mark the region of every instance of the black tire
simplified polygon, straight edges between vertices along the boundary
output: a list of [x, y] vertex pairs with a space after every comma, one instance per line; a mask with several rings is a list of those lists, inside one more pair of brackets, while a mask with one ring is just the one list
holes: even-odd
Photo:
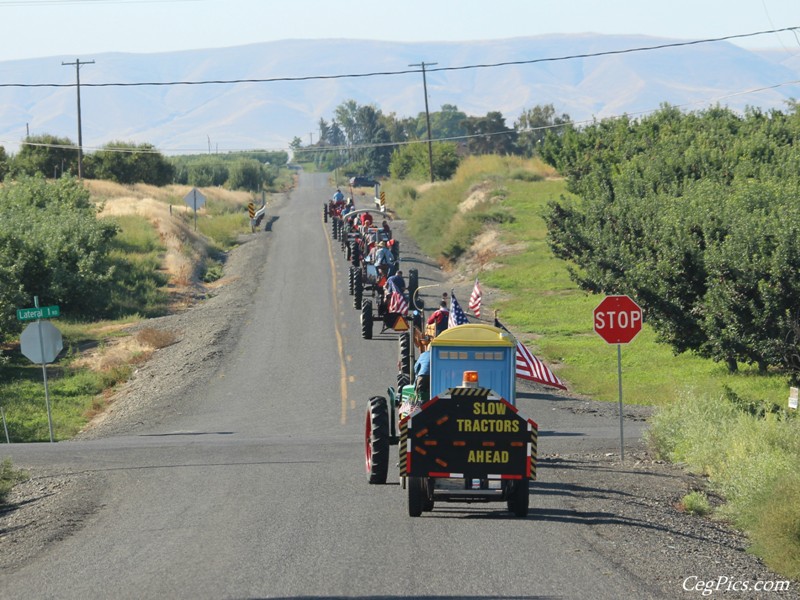
[[334, 217], [332, 220], [331, 224], [332, 234], [333, 239], [338, 239], [338, 228], [337, 224], [339, 220]]
[[408, 477], [408, 508], [409, 516], [414, 517], [418, 517], [422, 514], [427, 497], [427, 493], [425, 483], [425, 479], [421, 477]]
[[424, 300], [418, 297], [416, 301], [416, 307], [418, 312], [413, 314], [412, 321], [414, 327], [420, 331], [424, 331], [426, 325], [423, 321]]
[[350, 259], [352, 266], [359, 266], [360, 262], [360, 250], [358, 246], [358, 242], [355, 240], [351, 242], [352, 246], [350, 255]]
[[398, 396], [402, 396], [402, 389], [407, 385], [409, 385], [410, 381], [408, 373], [398, 372], [397, 378], [397, 382]]
[[522, 518], [527, 517], [529, 508], [529, 500], [530, 500], [528, 479], [513, 481], [508, 492], [507, 506], [509, 511], [513, 513], [516, 517]]
[[372, 300], [364, 300], [361, 309], [361, 328], [362, 338], [367, 340], [372, 339], [373, 329], [373, 323]]
[[[407, 288], [409, 295], [410, 302], [414, 302], [414, 295], [419, 286], [418, 269], [410, 269], [408, 273], [408, 283]], [[409, 306], [412, 310], [418, 308], [415, 306]]]
[[349, 270], [349, 278], [348, 285], [349, 295], [353, 295], [354, 293], [354, 287], [355, 267], [351, 266]]
[[323, 215], [324, 223], [327, 223], [328, 221], [328, 211], [327, 204], [323, 204]]
[[410, 335], [406, 332], [399, 335], [398, 341], [399, 355], [399, 361], [401, 372], [405, 374], [409, 374], [411, 367], [411, 342]]
[[360, 269], [357, 269], [354, 274], [354, 301], [353, 306], [357, 309], [361, 310], [363, 296], [363, 292], [362, 273]]
[[424, 487], [425, 495], [423, 499], [423, 512], [431, 512], [434, 508], [433, 490], [434, 486], [434, 479], [430, 478], [424, 479]]
[[386, 398], [382, 396], [373, 396], [368, 402], [366, 414], [365, 437], [365, 461], [368, 480], [369, 484], [385, 484], [387, 479], [390, 451], [389, 410]]
[[345, 252], [345, 256], [347, 261], [351, 261], [352, 252], [352, 248], [351, 244], [347, 244]]

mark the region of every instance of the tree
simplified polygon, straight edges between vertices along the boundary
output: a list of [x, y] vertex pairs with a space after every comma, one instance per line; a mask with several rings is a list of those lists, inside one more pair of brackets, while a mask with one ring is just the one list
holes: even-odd
[[264, 171], [261, 163], [256, 160], [250, 159], [241, 159], [233, 163], [229, 169], [229, 176], [225, 186], [231, 189], [240, 189], [253, 192], [257, 192], [261, 190], [263, 186], [265, 178]]
[[[467, 129], [464, 122], [468, 120], [467, 114], [459, 110], [456, 105], [444, 104], [439, 111], [430, 113], [431, 131], [431, 139], [447, 139], [461, 137], [467, 133]], [[416, 139], [427, 139], [427, 125], [425, 113], [419, 113], [416, 122]]]
[[547, 215], [548, 241], [555, 254], [571, 263], [571, 274], [582, 288], [594, 292], [631, 294], [643, 308], [659, 339], [670, 344], [676, 352], [690, 351], [725, 363], [732, 372], [742, 363], [755, 364], [763, 372], [772, 366], [800, 381], [800, 313], [795, 306], [800, 289], [800, 254], [796, 241], [800, 233], [800, 211], [795, 200], [800, 192], [800, 150], [794, 142], [800, 134], [800, 121], [795, 116], [749, 110], [744, 116], [716, 107], [697, 113], [684, 114], [666, 105], [660, 111], [639, 120], [623, 118], [597, 122], [580, 130], [567, 125], [557, 143], [546, 137], [542, 156], [570, 178], [568, 186], [581, 200], [562, 199], [551, 203]]
[[4, 147], [0, 145], [0, 181], [2, 181], [8, 173], [10, 169], [10, 163], [8, 155], [7, 155]]
[[31, 175], [41, 174], [46, 177], [57, 177], [72, 170], [77, 168], [77, 147], [69, 138], [59, 138], [55, 136], [45, 134], [40, 136], [30, 136], [26, 138], [18, 154], [13, 158], [10, 171], [14, 175]]
[[0, 223], [0, 337], [5, 339], [20, 332], [20, 324], [16, 321], [14, 308], [26, 305], [34, 295], [58, 305], [75, 318], [96, 318], [107, 314], [113, 271], [108, 258], [112, 240], [118, 229], [111, 221], [97, 219], [97, 211], [81, 181], [68, 176], [48, 183], [41, 174], [33, 177], [22, 176], [11, 185], [0, 186], [0, 210], [4, 216]]
[[467, 144], [468, 151], [472, 154], [492, 154], [507, 155], [513, 153], [516, 140], [516, 132], [506, 126], [504, 117], [497, 111], [490, 111], [483, 117], [468, 117], [463, 123], [468, 135], [473, 136], [468, 139]]
[[561, 127], [572, 121], [567, 113], [557, 116], [553, 104], [546, 105], [538, 105], [530, 109], [524, 110], [514, 125], [517, 132], [517, 147], [524, 156], [531, 157], [539, 153], [545, 138], [548, 132], [557, 134]]
[[105, 145], [100, 150], [85, 157], [87, 177], [95, 179], [105, 179], [123, 184], [144, 183], [161, 186], [174, 182], [175, 169], [153, 145], [145, 143], [138, 145], [134, 143], [116, 141]]
[[[401, 146], [393, 152], [390, 167], [390, 173], [393, 178], [402, 179], [410, 178], [420, 180], [428, 180], [430, 176], [430, 168], [427, 143], [414, 143]], [[460, 161], [455, 143], [449, 142], [435, 142], [432, 147], [434, 178], [439, 181], [450, 179], [456, 171]]]

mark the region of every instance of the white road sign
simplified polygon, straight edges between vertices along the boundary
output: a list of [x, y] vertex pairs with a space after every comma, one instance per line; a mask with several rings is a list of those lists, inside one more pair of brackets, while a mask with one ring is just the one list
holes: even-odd
[[201, 208], [204, 204], [206, 200], [205, 196], [196, 188], [192, 188], [188, 194], [184, 198], [185, 203], [191, 208], [195, 210]]
[[24, 356], [33, 362], [39, 364], [45, 364], [53, 362], [63, 348], [63, 341], [61, 332], [53, 325], [48, 321], [39, 321], [31, 323], [27, 326], [20, 336], [21, 350]]

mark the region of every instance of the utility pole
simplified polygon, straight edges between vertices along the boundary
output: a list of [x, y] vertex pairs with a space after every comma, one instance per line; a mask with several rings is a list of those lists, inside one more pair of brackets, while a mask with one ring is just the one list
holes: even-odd
[[428, 153], [429, 157], [430, 179], [433, 184], [434, 181], [434, 175], [432, 153], [432, 148], [431, 131], [427, 89], [426, 78], [426, 66], [431, 66], [439, 64], [437, 63], [430, 63], [420, 62], [422, 63], [407, 65], [411, 67], [421, 67], [422, 71], [425, 102], [425, 107], [427, 130]]
[[87, 64], [94, 64], [95, 60], [82, 62], [76, 57], [76, 61], [71, 63], [62, 62], [62, 66], [70, 66], [74, 65], [76, 69], [77, 105], [78, 135], [78, 178], [82, 179], [82, 170], [83, 150], [82, 137], [81, 114], [80, 89], [80, 66]]

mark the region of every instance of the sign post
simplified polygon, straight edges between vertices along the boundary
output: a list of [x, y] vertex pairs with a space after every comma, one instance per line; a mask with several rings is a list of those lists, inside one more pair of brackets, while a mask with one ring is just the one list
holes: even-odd
[[620, 460], [624, 462], [623, 405], [621, 354], [621, 345], [631, 342], [641, 330], [643, 318], [642, 309], [630, 297], [622, 295], [612, 295], [605, 298], [594, 310], [594, 331], [608, 343], [617, 345], [619, 410], [620, 438]]

